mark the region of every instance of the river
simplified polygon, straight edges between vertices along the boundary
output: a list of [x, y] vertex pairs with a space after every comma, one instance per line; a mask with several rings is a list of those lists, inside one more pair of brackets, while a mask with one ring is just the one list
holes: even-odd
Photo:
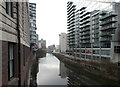
[[[79, 70], [76, 68], [70, 65], [65, 64], [57, 58], [52, 54], [49, 54], [47, 53], [46, 57], [41, 58], [38, 60], [39, 64], [38, 67], [39, 65], [39, 72], [37, 74], [37, 85], [65, 85], [69, 86], [74, 85], [101, 85], [101, 83], [98, 77], [97, 81], [96, 79], [93, 75], [93, 78], [90, 74], [88, 77], [87, 73], [83, 72], [84, 71]], [[102, 82], [106, 83], [106, 81], [101, 82], [104, 83]], [[108, 80], [107, 82], [109, 83]], [[93, 80], [94, 79], [96, 80]]]

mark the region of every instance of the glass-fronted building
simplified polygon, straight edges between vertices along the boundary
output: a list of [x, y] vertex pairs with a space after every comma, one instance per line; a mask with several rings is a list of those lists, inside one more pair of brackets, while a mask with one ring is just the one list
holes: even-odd
[[30, 42], [31, 44], [35, 44], [37, 39], [36, 28], [37, 30], [36, 25], [36, 4], [34, 3], [29, 3], [29, 11], [30, 17], [29, 15], [30, 21]]

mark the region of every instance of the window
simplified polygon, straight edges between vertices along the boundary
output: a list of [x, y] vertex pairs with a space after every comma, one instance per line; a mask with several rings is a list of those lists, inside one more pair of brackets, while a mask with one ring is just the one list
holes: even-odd
[[87, 60], [88, 59], [91, 59], [91, 55], [86, 55]]
[[95, 60], [99, 60], [99, 56], [93, 56], [94, 61]]
[[9, 16], [13, 17], [13, 2], [6, 2], [6, 12]]
[[114, 46], [114, 52], [116, 53], [120, 53], [120, 46]]
[[8, 48], [8, 56], [9, 54], [8, 59], [8, 80], [10, 80], [14, 75], [14, 48], [13, 44], [9, 43]]
[[120, 66], [120, 63], [118, 63], [118, 66]]
[[101, 50], [101, 55], [110, 55], [110, 50]]
[[93, 54], [99, 54], [99, 50], [93, 50]]

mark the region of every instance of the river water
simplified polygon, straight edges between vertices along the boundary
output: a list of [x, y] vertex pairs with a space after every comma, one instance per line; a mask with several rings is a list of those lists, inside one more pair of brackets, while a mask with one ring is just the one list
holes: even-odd
[[[46, 57], [42, 58], [40, 58], [38, 62], [39, 62], [39, 72], [37, 74], [37, 85], [65, 85], [69, 86], [74, 85], [101, 85], [99, 78], [98, 79], [97, 81], [96, 79], [93, 75], [93, 77], [90, 76], [90, 77], [86, 74], [88, 73], [83, 72], [80, 70], [79, 70], [76, 68], [70, 65], [65, 64], [62, 62], [57, 58], [53, 55], [51, 54], [47, 54]], [[110, 82], [103, 81], [102, 84], [103, 82], [105, 83]], [[95, 80], [92, 79], [94, 78]]]

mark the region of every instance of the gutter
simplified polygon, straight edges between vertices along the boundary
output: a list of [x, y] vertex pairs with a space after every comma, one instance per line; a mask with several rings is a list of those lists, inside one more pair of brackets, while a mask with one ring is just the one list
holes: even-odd
[[19, 22], [19, 2], [17, 0], [16, 4], [17, 8], [17, 29], [18, 37], [17, 35], [18, 41], [18, 75], [19, 79], [18, 84], [19, 86], [17, 87], [21, 87], [21, 55], [20, 51], [21, 53], [20, 46], [20, 35]]

